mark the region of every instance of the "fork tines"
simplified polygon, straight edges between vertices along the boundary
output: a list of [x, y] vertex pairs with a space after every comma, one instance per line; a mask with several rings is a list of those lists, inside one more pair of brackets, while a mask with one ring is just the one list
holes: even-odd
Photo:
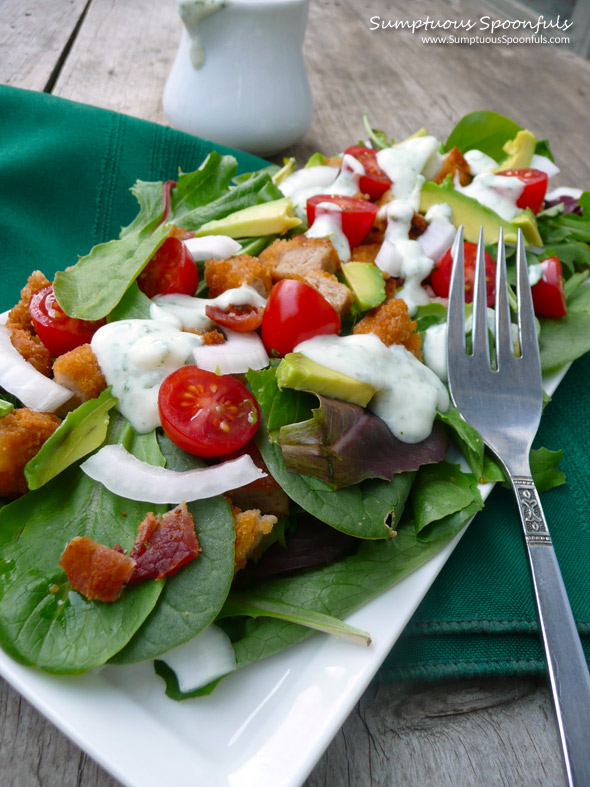
[[[540, 363], [535, 318], [529, 280], [525, 246], [522, 231], [518, 230], [516, 249], [516, 272], [517, 320], [520, 349], [519, 356], [527, 358], [527, 371], [540, 378]], [[448, 328], [449, 364], [462, 366], [461, 356], [465, 357], [465, 327], [464, 306], [465, 300], [463, 227], [459, 227], [452, 250], [454, 262], [449, 295]], [[519, 361], [515, 357], [510, 310], [503, 228], [499, 229], [495, 290], [495, 316], [494, 325], [496, 369]], [[473, 329], [472, 333], [473, 357], [484, 367], [490, 367], [489, 330], [487, 298], [484, 233], [481, 227], [477, 248], [473, 308]]]

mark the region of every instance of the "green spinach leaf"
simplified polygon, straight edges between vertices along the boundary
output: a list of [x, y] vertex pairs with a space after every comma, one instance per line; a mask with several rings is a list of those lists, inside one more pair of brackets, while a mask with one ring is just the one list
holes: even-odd
[[[153, 611], [141, 628], [125, 648], [114, 656], [111, 661], [118, 664], [127, 664], [155, 658], [193, 638], [215, 619], [228, 595], [234, 572], [234, 542], [235, 538], [234, 521], [228, 503], [221, 497], [187, 503], [187, 508], [194, 518], [197, 537], [202, 551], [199, 556], [168, 581]], [[200, 461], [177, 448], [166, 436], [159, 436], [159, 444], [169, 469], [184, 471], [203, 465]]]
[[[134, 542], [138, 525], [150, 510], [163, 512], [164, 508], [117, 497], [89, 478], [76, 467], [71, 467], [40, 489], [14, 501], [0, 510], [0, 644], [17, 661], [59, 674], [78, 674], [102, 664], [127, 643], [152, 610], [164, 586], [164, 582], [148, 582], [138, 586], [125, 588], [118, 601], [107, 603], [87, 600], [71, 588], [58, 562], [67, 543], [76, 536], [86, 536], [108, 546], [119, 544], [128, 552]], [[160, 461], [159, 451], [145, 441], [139, 441], [138, 457], [156, 464]], [[122, 419], [113, 417], [109, 434], [110, 443], [125, 437]]]

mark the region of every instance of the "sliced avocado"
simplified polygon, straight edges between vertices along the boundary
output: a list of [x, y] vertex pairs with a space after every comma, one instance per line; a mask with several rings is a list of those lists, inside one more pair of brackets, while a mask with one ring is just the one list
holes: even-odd
[[14, 408], [14, 404], [3, 399], [0, 399], [0, 418], [6, 415], [11, 412]]
[[476, 200], [453, 189], [449, 179], [440, 185], [433, 182], [426, 182], [422, 188], [420, 198], [420, 212], [424, 213], [435, 204], [446, 203], [451, 207], [453, 224], [457, 227], [463, 224], [465, 240], [477, 243], [479, 236], [479, 229], [483, 226], [486, 242], [490, 244], [497, 242], [500, 226], [504, 231], [504, 241], [516, 243], [518, 228], [522, 229], [525, 241], [537, 245], [542, 245], [535, 217], [530, 211], [523, 212], [509, 222], [503, 219], [491, 209], [482, 205]]
[[522, 230], [526, 242], [535, 245], [543, 247], [544, 243], [539, 231], [535, 215], [528, 207], [524, 212], [513, 218], [511, 222], [513, 226]]
[[281, 234], [301, 224], [301, 220], [294, 216], [292, 201], [287, 198], [280, 199], [255, 205], [235, 212], [219, 220], [214, 220], [206, 223], [195, 233], [197, 237], [214, 234], [226, 235], [233, 238], [240, 238], [274, 234]]
[[512, 169], [522, 169], [530, 167], [537, 143], [535, 136], [529, 130], [520, 130], [514, 139], [509, 140], [504, 144], [503, 149], [508, 156], [499, 165], [495, 172], [500, 172]]
[[347, 284], [353, 292], [356, 302], [360, 309], [364, 311], [375, 307], [385, 300], [385, 282], [382, 271], [371, 263], [356, 262], [342, 263], [341, 270]]
[[89, 400], [67, 415], [63, 422], [42, 446], [36, 455], [26, 464], [24, 471], [29, 489], [34, 490], [42, 486], [76, 461], [100, 446], [106, 437], [109, 420], [108, 412], [118, 401], [110, 392], [108, 387], [98, 398]]
[[324, 395], [333, 398], [345, 400], [365, 407], [376, 392], [371, 385], [325, 367], [309, 359], [300, 353], [289, 353], [282, 360], [277, 369], [277, 381], [279, 388], [285, 387]]

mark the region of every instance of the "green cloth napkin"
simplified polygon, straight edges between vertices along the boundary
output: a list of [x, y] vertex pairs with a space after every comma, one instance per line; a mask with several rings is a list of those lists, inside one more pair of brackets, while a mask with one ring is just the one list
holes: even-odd
[[[482, 511], [474, 519], [382, 667], [378, 677], [384, 680], [516, 674], [523, 675], [544, 674], [545, 667], [523, 537], [512, 492], [497, 485]], [[586, 356], [573, 364], [545, 411], [535, 445], [565, 451], [560, 466], [567, 476], [567, 484], [542, 493], [541, 500], [586, 656], [590, 660], [590, 466], [588, 455], [588, 443], [590, 432], [590, 357]]]
[[[0, 261], [3, 283], [0, 292], [0, 311], [13, 305], [29, 272], [39, 267], [50, 279], [56, 271], [74, 263], [95, 244], [117, 236], [121, 226], [131, 221], [138, 207], [128, 188], [137, 180], [174, 179], [179, 167], [187, 172], [197, 167], [211, 149], [226, 150], [221, 146], [133, 118], [37, 93], [0, 86]], [[544, 668], [526, 559], [515, 505], [509, 491], [496, 487], [484, 511], [477, 516], [378, 674], [381, 679], [458, 677], [463, 675], [540, 674]], [[590, 499], [585, 446], [590, 432], [590, 358], [576, 362], [546, 412], [536, 445], [565, 449], [562, 467], [568, 477], [568, 485], [544, 494], [543, 503], [584, 645], [590, 656], [590, 594], [587, 590], [590, 561], [590, 522], [586, 508]], [[267, 163], [251, 155], [230, 151], [237, 157], [241, 171], [253, 170]]]

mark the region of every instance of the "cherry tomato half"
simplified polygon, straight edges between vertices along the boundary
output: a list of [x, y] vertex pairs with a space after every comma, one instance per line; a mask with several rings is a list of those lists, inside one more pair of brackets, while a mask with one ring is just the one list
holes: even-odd
[[150, 298], [160, 294], [182, 293], [180, 294], [195, 295], [198, 283], [198, 271], [192, 256], [182, 241], [174, 237], [169, 237], [155, 253], [137, 279], [138, 287]]
[[[448, 297], [449, 293], [453, 261], [451, 249], [448, 249], [436, 263], [431, 275], [431, 285], [435, 293], [441, 297]], [[465, 300], [468, 304], [473, 301], [473, 295], [477, 250], [477, 244], [464, 241], [464, 269], [465, 291]], [[493, 306], [495, 302], [496, 261], [485, 251], [485, 272], [487, 299], [487, 306]]]
[[238, 332], [248, 332], [256, 330], [262, 323], [264, 308], [254, 306], [247, 304], [242, 305], [231, 305], [225, 308], [215, 305], [210, 305], [206, 306], [205, 310], [207, 317], [223, 327], [232, 329]]
[[240, 382], [230, 375], [220, 375], [192, 366], [185, 366], [169, 375], [163, 382], [160, 388], [158, 402], [162, 427], [167, 435], [176, 445], [189, 453], [202, 457], [216, 457], [235, 451], [247, 443], [256, 432], [260, 421], [259, 407], [251, 392]]
[[316, 290], [306, 283], [292, 279], [285, 279], [275, 284], [271, 290], [262, 321], [262, 339], [268, 353], [283, 356], [292, 351], [297, 344], [318, 335], [339, 333], [341, 325], [339, 315], [329, 302]]
[[42, 343], [54, 356], [58, 356], [89, 342], [98, 328], [104, 324], [104, 320], [91, 322], [69, 317], [60, 307], [55, 297], [52, 285], [48, 285], [33, 295], [30, 302], [29, 309], [34, 328]]
[[558, 318], [566, 315], [566, 299], [563, 284], [562, 266], [558, 257], [554, 256], [541, 261], [542, 271], [542, 278], [531, 289], [535, 314], [543, 317]]
[[380, 198], [391, 185], [392, 182], [379, 165], [377, 161], [377, 152], [371, 148], [359, 145], [347, 148], [344, 153], [352, 156], [362, 164], [365, 170], [365, 174], [359, 178], [359, 191], [364, 194], [367, 194], [371, 200], [376, 200]]
[[[348, 240], [351, 247], [357, 246], [365, 239], [372, 227], [378, 210], [375, 205], [365, 199], [335, 195], [317, 195], [307, 200], [307, 214], [308, 224], [310, 228], [318, 215], [336, 213], [341, 217], [342, 231]], [[333, 212], [329, 208], [317, 207], [321, 203], [330, 203], [336, 206]]]
[[515, 169], [502, 171], [496, 174], [511, 177], [516, 177], [525, 184], [524, 188], [516, 204], [519, 207], [523, 210], [529, 208], [533, 213], [537, 214], [543, 205], [548, 183], [548, 175], [540, 170], [527, 168], [529, 169]]

